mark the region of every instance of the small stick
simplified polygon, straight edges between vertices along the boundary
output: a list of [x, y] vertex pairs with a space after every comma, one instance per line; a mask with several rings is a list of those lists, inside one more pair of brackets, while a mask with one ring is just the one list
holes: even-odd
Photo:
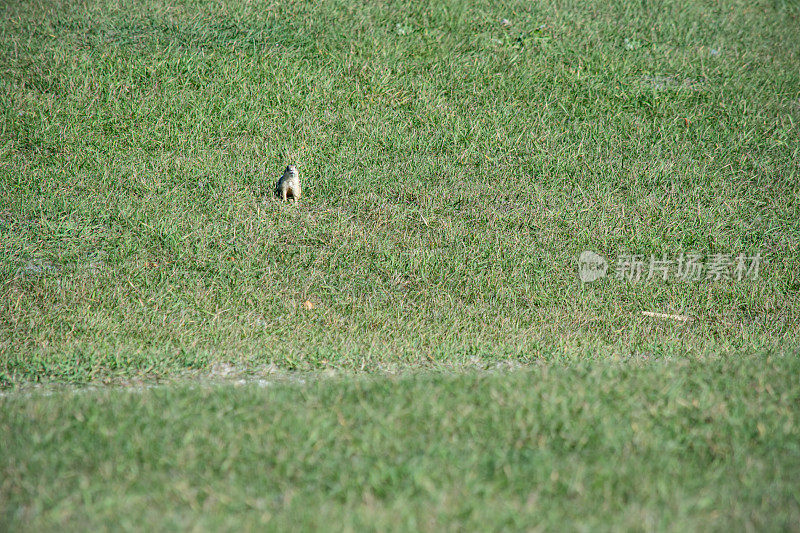
[[693, 319], [691, 316], [685, 315], [667, 314], [648, 311], [642, 311], [642, 314], [648, 316], [656, 318], [670, 319], [685, 322], [690, 321]]

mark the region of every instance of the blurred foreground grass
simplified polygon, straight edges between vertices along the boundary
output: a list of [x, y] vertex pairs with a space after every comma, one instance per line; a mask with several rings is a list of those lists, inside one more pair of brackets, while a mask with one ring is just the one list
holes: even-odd
[[793, 531], [800, 522], [800, 409], [800, 360], [795, 352], [657, 362], [582, 362], [542, 364], [515, 372], [454, 374], [429, 372], [408, 375], [312, 379], [305, 383], [275, 382], [267, 386], [159, 387], [137, 391], [113, 389], [0, 396], [0, 523], [21, 531], [152, 530], [351, 530], [462, 531], [466, 530]]

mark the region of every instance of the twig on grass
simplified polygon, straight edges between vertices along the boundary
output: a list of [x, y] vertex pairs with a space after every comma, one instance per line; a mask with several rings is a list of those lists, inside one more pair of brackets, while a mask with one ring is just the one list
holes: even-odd
[[653, 312], [649, 311], [642, 311], [642, 314], [648, 316], [656, 318], [668, 319], [675, 320], [688, 323], [694, 320], [694, 318], [690, 316], [686, 315], [669, 314]]

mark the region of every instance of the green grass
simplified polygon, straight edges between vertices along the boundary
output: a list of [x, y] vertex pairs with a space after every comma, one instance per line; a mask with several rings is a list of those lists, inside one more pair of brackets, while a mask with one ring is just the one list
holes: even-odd
[[[0, 530], [313, 528], [432, 530], [451, 529], [798, 530], [798, 449], [800, 301], [800, 6], [797, 1], [444, 1], [440, 2], [32, 0], [0, 4]], [[758, 279], [579, 282], [576, 259], [586, 249], [612, 260], [629, 253], [677, 258], [681, 253], [763, 255]], [[304, 200], [295, 207], [270, 198], [275, 181], [288, 162], [300, 168]], [[290, 376], [268, 387], [212, 385], [228, 369], [243, 376]], [[70, 386], [167, 382], [140, 393]], [[642, 312], [692, 315], [690, 323], [646, 317]]]
[[313, 380], [305, 384], [202, 388], [166, 387], [137, 392], [110, 390], [96, 392], [0, 397], [0, 428], [4, 451], [0, 458], [0, 521], [19, 531], [74, 530], [331, 530], [465, 530], [796, 531], [800, 522], [800, 388], [796, 387], [800, 364], [797, 353], [652, 362], [547, 364], [511, 373], [457, 374], [425, 373], [408, 376]]
[[[286, 369], [381, 369], [388, 365], [423, 367], [489, 361], [625, 356], [639, 352], [661, 355], [772, 349], [798, 336], [799, 190], [800, 27], [796, 3], [578, 2], [307, 3], [47, 1], [8, 3], [0, 27], [0, 291], [0, 381], [6, 385], [41, 380], [81, 382], [116, 376], [163, 376], [221, 361], [256, 367], [270, 363]], [[582, 287], [576, 275], [577, 256], [587, 248], [612, 259], [622, 254], [763, 253], [766, 262], [757, 281], [624, 283], [611, 278]], [[304, 202], [297, 208], [265, 201], [285, 163], [296, 162], [304, 182]], [[641, 311], [689, 313], [699, 319], [689, 328], [641, 316]]]

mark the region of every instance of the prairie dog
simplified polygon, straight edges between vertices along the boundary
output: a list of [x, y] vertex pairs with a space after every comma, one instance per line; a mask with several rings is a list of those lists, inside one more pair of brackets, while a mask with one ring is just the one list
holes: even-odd
[[279, 179], [275, 188], [275, 195], [285, 202], [290, 198], [297, 202], [301, 196], [301, 189], [298, 171], [294, 165], [288, 165], [283, 174]]

